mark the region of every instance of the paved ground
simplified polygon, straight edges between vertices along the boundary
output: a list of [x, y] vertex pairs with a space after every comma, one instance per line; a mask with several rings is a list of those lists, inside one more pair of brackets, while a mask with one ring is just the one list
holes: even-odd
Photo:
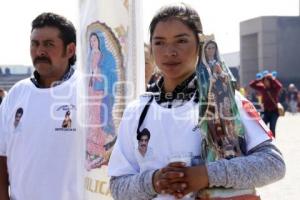
[[280, 117], [278, 121], [276, 131], [277, 131], [276, 142], [277, 145], [283, 153], [285, 162], [286, 162], [287, 170], [285, 178], [275, 183], [258, 189], [259, 192], [263, 200], [300, 200], [300, 114], [292, 115], [288, 112], [285, 117]]

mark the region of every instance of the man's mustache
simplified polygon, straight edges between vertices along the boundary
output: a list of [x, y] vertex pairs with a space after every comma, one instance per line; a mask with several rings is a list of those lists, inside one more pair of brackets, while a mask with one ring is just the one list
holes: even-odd
[[36, 57], [34, 60], [34, 64], [38, 63], [39, 62], [43, 62], [43, 63], [47, 62], [47, 63], [51, 64], [51, 60], [47, 57]]

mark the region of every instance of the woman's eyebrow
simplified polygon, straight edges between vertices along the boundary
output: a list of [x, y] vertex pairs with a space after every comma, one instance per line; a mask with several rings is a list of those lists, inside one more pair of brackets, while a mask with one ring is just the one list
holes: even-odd
[[[190, 37], [190, 35], [186, 33], [182, 33], [174, 36], [175, 38], [184, 37]], [[161, 39], [165, 39], [165, 37], [159, 36], [154, 36], [153, 39], [157, 39], [157, 40]]]
[[184, 36], [190, 37], [190, 35], [186, 33], [182, 33], [182, 34], [175, 35], [176, 38], [181, 37], [186, 37]]

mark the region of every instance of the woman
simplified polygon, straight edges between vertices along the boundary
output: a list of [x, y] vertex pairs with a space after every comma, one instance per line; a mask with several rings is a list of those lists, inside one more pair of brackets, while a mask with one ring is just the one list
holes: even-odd
[[[199, 16], [195, 10], [183, 4], [163, 7], [155, 16], [150, 25], [150, 38], [151, 50], [156, 64], [161, 71], [162, 77], [150, 90], [151, 94], [141, 96], [138, 100], [132, 103], [126, 108], [119, 129], [119, 134], [109, 164], [110, 186], [112, 194], [115, 199], [174, 199], [178, 198], [193, 199], [200, 198], [205, 199], [209, 194], [214, 195], [210, 191], [217, 191], [216, 187], [230, 188], [221, 193], [231, 197], [237, 193], [257, 199], [253, 193], [253, 187], [261, 186], [282, 178], [285, 172], [285, 165], [278, 150], [272, 143], [266, 132], [258, 122], [249, 119], [249, 115], [241, 107], [241, 121], [245, 126], [244, 138], [247, 143], [244, 156], [237, 155], [227, 158], [212, 156], [213, 150], [217, 150], [219, 146], [211, 146], [211, 140], [207, 136], [211, 136], [208, 130], [206, 136], [202, 132], [207, 121], [202, 121], [203, 115], [203, 108], [208, 108], [210, 101], [206, 92], [211, 91], [210, 83], [202, 84], [200, 90], [198, 86], [205, 78], [209, 81], [209, 74], [205, 67], [199, 67], [199, 74], [202, 78], [197, 79], [196, 68], [201, 61], [201, 54], [202, 46], [197, 35], [202, 34], [202, 28]], [[149, 133], [150, 137], [147, 141], [147, 149], [151, 149], [151, 153], [144, 157], [140, 156], [137, 136], [144, 132]], [[225, 98], [226, 105], [235, 104], [235, 102], [230, 102]], [[238, 97], [236, 103], [241, 105], [241, 101]], [[199, 104], [206, 100], [206, 106]], [[203, 141], [208, 140], [205, 147]]]
[[298, 90], [294, 84], [292, 82], [288, 87], [287, 98], [289, 109], [289, 111], [293, 114], [297, 113], [298, 109], [297, 107], [299, 106], [297, 106], [298, 100], [297, 101], [298, 97]]
[[266, 73], [262, 78], [257, 78], [257, 79], [250, 82], [249, 85], [251, 87], [257, 91], [262, 95], [262, 101], [264, 110], [262, 114], [262, 117], [265, 123], [268, 124], [272, 132], [274, 137], [275, 137], [276, 133], [276, 127], [277, 121], [279, 117], [278, 108], [277, 104], [279, 99], [279, 94], [282, 88], [282, 86], [281, 82], [277, 79], [270, 73]]

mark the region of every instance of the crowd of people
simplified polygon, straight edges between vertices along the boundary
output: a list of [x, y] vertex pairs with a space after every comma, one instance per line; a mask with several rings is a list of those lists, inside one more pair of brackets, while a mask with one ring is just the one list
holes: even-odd
[[252, 102], [255, 107], [266, 124], [269, 124], [271, 130], [272, 130], [274, 137], [276, 132], [275, 130], [278, 117], [283, 116], [287, 112], [294, 114], [300, 112], [300, 92], [297, 88], [293, 83], [289, 84], [288, 87], [284, 87], [281, 82], [277, 78], [277, 71], [270, 72], [267, 70], [256, 74], [256, 79], [250, 81], [249, 85], [245, 87], [239, 87], [238, 89], [241, 93], [243, 95]]
[[[295, 114], [299, 112], [300, 112], [300, 92], [296, 86], [292, 83], [291, 83], [286, 87], [282, 86], [277, 96], [278, 100], [283, 106], [286, 111]], [[263, 101], [262, 94], [255, 89], [252, 85], [254, 81], [249, 82], [250, 89], [249, 87], [244, 87], [240, 88], [241, 93], [245, 96], [250, 100], [254, 102], [258, 109], [262, 111], [263, 109]], [[256, 78], [255, 83], [256, 81], [264, 79], [265, 76], [272, 77], [277, 80], [276, 81], [276, 82], [280, 81], [277, 78], [277, 73], [269, 73], [266, 69], [265, 73], [257, 73]], [[254, 89], [255, 90], [251, 90], [250, 88]]]

